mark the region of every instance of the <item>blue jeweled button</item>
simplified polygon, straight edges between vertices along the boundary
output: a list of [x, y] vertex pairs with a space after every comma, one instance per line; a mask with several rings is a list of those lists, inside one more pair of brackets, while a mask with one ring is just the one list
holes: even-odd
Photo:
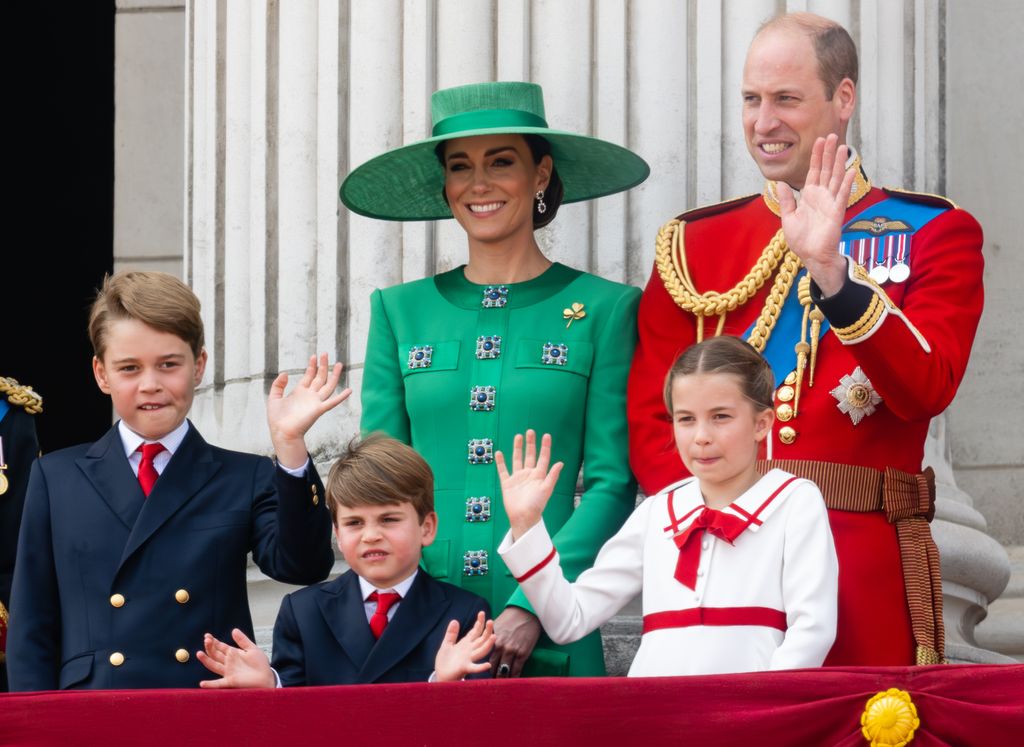
[[488, 437], [483, 439], [472, 439], [468, 441], [468, 460], [470, 464], [489, 464], [493, 462], [493, 441]]
[[496, 359], [500, 356], [501, 350], [501, 337], [496, 335], [490, 335], [486, 336], [480, 336], [477, 338], [476, 355], [477, 359]]
[[418, 345], [410, 348], [408, 359], [408, 369], [418, 369], [427, 368], [431, 366], [433, 347], [430, 345]]
[[492, 386], [475, 386], [471, 388], [471, 396], [469, 404], [471, 410], [476, 411], [492, 411], [495, 407], [495, 399], [496, 389]]
[[464, 555], [463, 574], [467, 576], [479, 576], [488, 574], [488, 553], [485, 549], [475, 551], [466, 551]]
[[500, 308], [506, 305], [508, 298], [509, 289], [505, 286], [487, 286], [483, 292], [482, 304], [483, 308]]
[[468, 522], [484, 522], [489, 520], [491, 515], [490, 508], [491, 504], [489, 496], [472, 496], [467, 499], [465, 520]]
[[568, 351], [567, 345], [563, 344], [554, 344], [549, 342], [544, 344], [542, 356], [542, 363], [549, 365], [557, 365], [562, 366], [567, 363]]

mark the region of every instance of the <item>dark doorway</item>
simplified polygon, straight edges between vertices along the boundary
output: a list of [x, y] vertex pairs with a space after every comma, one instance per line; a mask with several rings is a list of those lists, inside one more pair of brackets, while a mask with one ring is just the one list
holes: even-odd
[[98, 438], [111, 424], [110, 401], [97, 390], [91, 372], [91, 349], [86, 332], [87, 312], [92, 295], [113, 262], [114, 4], [92, 1], [56, 4], [20, 3], [5, 8], [7, 82], [10, 87], [6, 120], [9, 134], [6, 169], [6, 230], [0, 275], [0, 374], [30, 385], [44, 396], [44, 412], [35, 418], [43, 452]]

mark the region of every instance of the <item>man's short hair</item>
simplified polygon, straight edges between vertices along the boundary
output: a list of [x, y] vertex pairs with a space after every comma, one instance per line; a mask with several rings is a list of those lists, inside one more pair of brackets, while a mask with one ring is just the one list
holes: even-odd
[[370, 505], [391, 505], [408, 502], [414, 507], [421, 523], [434, 509], [434, 478], [430, 466], [413, 448], [395, 439], [376, 432], [361, 440], [353, 439], [331, 468], [326, 485], [327, 505], [336, 524], [339, 505], [350, 509]]
[[90, 310], [88, 330], [95, 356], [102, 360], [106, 348], [109, 328], [115, 321], [135, 319], [161, 332], [173, 333], [187, 344], [196, 358], [200, 356], [204, 343], [204, 329], [200, 311], [200, 301], [189, 287], [179, 279], [167, 273], [147, 271], [122, 271], [105, 277]]
[[825, 86], [826, 98], [831, 100], [836, 90], [843, 80], [848, 78], [856, 85], [858, 78], [859, 63], [856, 46], [847, 30], [835, 21], [812, 13], [802, 12], [794, 12], [773, 17], [762, 24], [755, 35], [755, 39], [765, 31], [774, 30], [788, 30], [804, 34], [810, 38], [814, 47], [818, 63], [819, 76]]

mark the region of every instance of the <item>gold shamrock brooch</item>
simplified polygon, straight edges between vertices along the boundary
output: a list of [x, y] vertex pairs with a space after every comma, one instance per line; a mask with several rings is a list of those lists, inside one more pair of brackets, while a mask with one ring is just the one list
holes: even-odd
[[568, 320], [566, 327], [568, 329], [571, 325], [573, 321], [581, 319], [585, 317], [584, 304], [579, 302], [573, 302], [570, 308], [565, 308], [563, 311], [563, 318]]

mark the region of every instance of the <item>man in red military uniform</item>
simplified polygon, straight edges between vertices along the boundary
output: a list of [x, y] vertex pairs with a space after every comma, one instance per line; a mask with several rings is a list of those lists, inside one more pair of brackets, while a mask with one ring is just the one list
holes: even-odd
[[943, 641], [938, 557], [927, 523], [933, 513], [934, 487], [920, 471], [929, 420], [948, 406], [962, 379], [983, 305], [981, 228], [970, 215], [943, 198], [873, 187], [856, 154], [845, 146], [847, 127], [856, 107], [857, 55], [852, 39], [840, 25], [810, 13], [776, 17], [761, 28], [751, 44], [743, 73], [743, 123], [748, 149], [767, 181], [763, 193], [684, 213], [659, 231], [655, 267], [639, 306], [639, 340], [629, 383], [631, 464], [644, 490], [650, 495], [684, 476], [662, 400], [663, 377], [678, 354], [705, 335], [728, 334], [744, 337], [765, 354], [777, 374], [776, 419], [764, 456], [792, 472], [816, 479], [825, 495], [840, 563], [839, 631], [826, 665], [894, 665], [942, 661]]

